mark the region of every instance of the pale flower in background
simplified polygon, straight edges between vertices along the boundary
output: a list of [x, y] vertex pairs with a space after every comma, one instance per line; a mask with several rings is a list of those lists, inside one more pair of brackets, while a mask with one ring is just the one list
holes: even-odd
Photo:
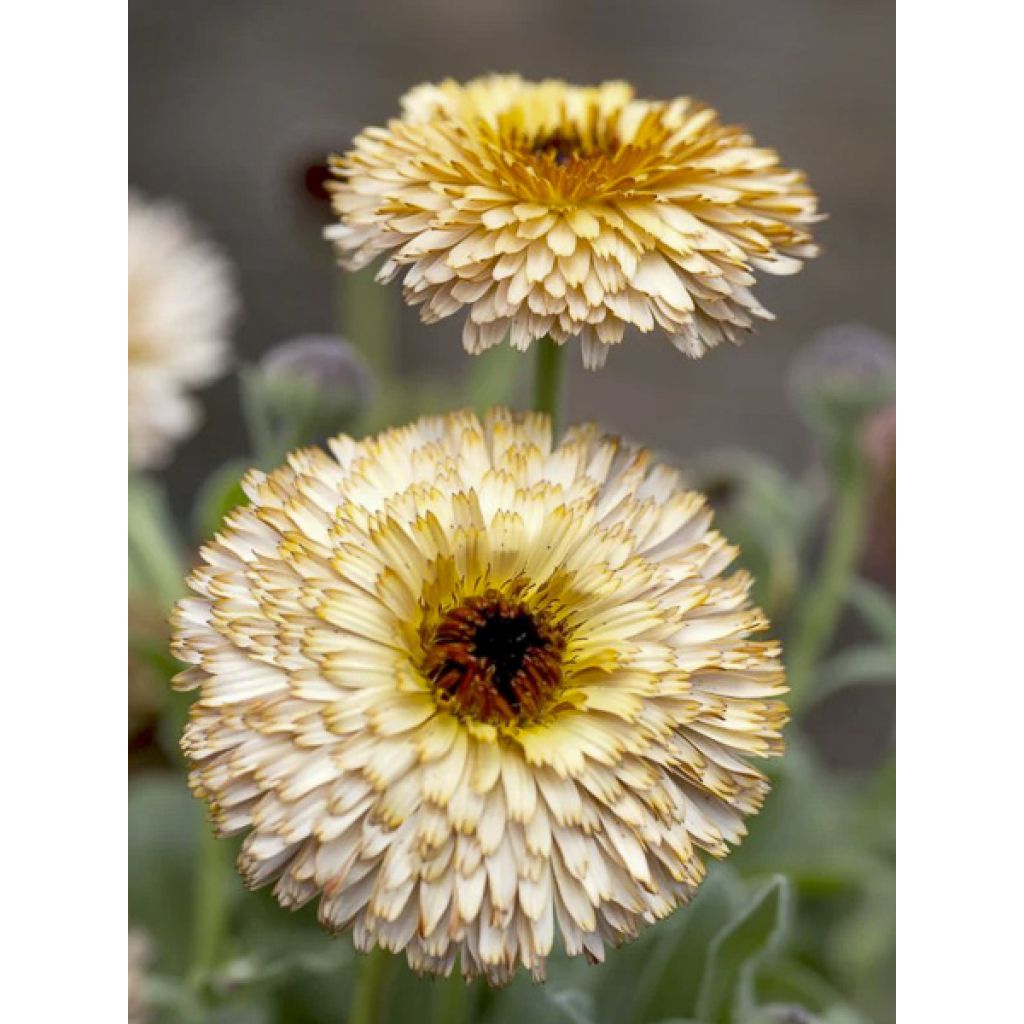
[[128, 938], [128, 1024], [143, 1024], [148, 1018], [147, 1001], [145, 993], [146, 972], [151, 956], [151, 948], [148, 940], [141, 930], [129, 927]]
[[180, 207], [168, 201], [148, 201], [130, 192], [128, 210], [128, 403], [129, 463], [136, 468], [156, 468], [166, 463], [175, 445], [194, 431], [200, 420], [198, 404], [189, 392], [216, 379], [226, 368], [229, 356], [228, 334], [238, 306], [230, 266], [218, 248], [201, 235]]
[[774, 150], [758, 147], [744, 129], [720, 124], [716, 111], [692, 99], [641, 101], [624, 81], [580, 88], [560, 81], [528, 82], [516, 76], [489, 76], [461, 85], [453, 81], [417, 86], [402, 99], [403, 117], [359, 134], [347, 155], [331, 158], [333, 202], [342, 223], [326, 228], [344, 266], [355, 269], [386, 255], [379, 279], [388, 280], [403, 271], [405, 300], [422, 306], [421, 319], [431, 323], [468, 307], [462, 341], [469, 352], [478, 353], [506, 339], [520, 350], [548, 334], [557, 344], [579, 335], [584, 365], [597, 369], [630, 324], [645, 333], [660, 327], [680, 350], [693, 357], [752, 328], [752, 317], [771, 318], [751, 293], [756, 273], [791, 274], [818, 251], [807, 227], [817, 220], [817, 199], [801, 172], [782, 167]]
[[448, 974], [458, 954], [464, 975], [504, 984], [521, 966], [543, 979], [558, 927], [568, 954], [595, 959], [692, 898], [705, 873], [704, 854], [722, 858], [745, 834], [744, 817], [761, 807], [769, 782], [747, 759], [781, 754], [785, 683], [778, 642], [752, 639], [769, 625], [749, 601], [749, 574], [724, 572], [738, 552], [714, 529], [704, 497], [683, 488], [677, 471], [652, 464], [650, 453], [586, 425], [573, 428], [555, 445], [547, 416], [494, 410], [482, 421], [469, 412], [428, 418], [362, 441], [339, 435], [323, 450], [304, 448], [271, 474], [251, 470], [243, 485], [251, 504], [231, 512], [188, 582], [194, 593], [173, 612], [174, 654], [189, 666], [175, 681], [181, 689], [200, 689], [182, 742], [196, 794], [208, 800], [219, 835], [247, 833], [238, 866], [252, 888], [273, 882], [279, 903], [293, 909], [319, 896], [319, 921], [334, 932], [352, 929], [357, 948], [402, 951], [420, 973]]

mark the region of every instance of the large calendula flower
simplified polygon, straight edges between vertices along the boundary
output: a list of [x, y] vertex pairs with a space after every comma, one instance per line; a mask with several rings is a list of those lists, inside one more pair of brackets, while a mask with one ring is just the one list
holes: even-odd
[[405, 951], [412, 968], [446, 974], [459, 954], [463, 974], [504, 983], [521, 964], [541, 979], [558, 927], [568, 953], [595, 958], [690, 899], [705, 873], [702, 854], [720, 857], [744, 835], [743, 817], [759, 808], [768, 785], [747, 757], [780, 754], [784, 683], [777, 642], [752, 639], [768, 622], [749, 602], [746, 573], [722, 574], [737, 552], [711, 526], [705, 499], [682, 488], [677, 472], [651, 464], [649, 453], [586, 426], [570, 429], [556, 446], [546, 416], [493, 411], [482, 422], [469, 412], [427, 418], [362, 442], [339, 436], [323, 450], [301, 449], [270, 475], [252, 471], [244, 484], [252, 505], [231, 512], [189, 581], [194, 592], [174, 612], [175, 654], [190, 666], [176, 683], [199, 690], [183, 740], [195, 793], [207, 799], [219, 834], [247, 833], [238, 867], [251, 887], [276, 880], [275, 896], [290, 908], [319, 896], [319, 919], [334, 932], [352, 928], [357, 948]]
[[193, 431], [199, 420], [198, 406], [188, 391], [213, 381], [226, 367], [229, 349], [227, 337], [237, 306], [229, 265], [219, 250], [202, 236], [180, 208], [169, 202], [146, 202], [136, 195], [130, 195], [128, 209], [128, 424], [130, 464], [140, 468], [155, 468], [166, 462], [175, 444]]
[[585, 366], [598, 368], [630, 324], [647, 333], [659, 326], [679, 349], [693, 357], [751, 327], [751, 317], [771, 317], [751, 294], [755, 270], [790, 275], [817, 252], [806, 226], [816, 220], [816, 198], [800, 172], [780, 167], [776, 152], [756, 146], [744, 129], [721, 125], [714, 110], [686, 97], [662, 102], [635, 99], [632, 87], [618, 81], [584, 89], [555, 80], [532, 84], [514, 76], [493, 76], [469, 82], [419, 86], [403, 97], [403, 118], [363, 132], [345, 157], [332, 157], [334, 206], [342, 222], [327, 229], [345, 267], [359, 268], [386, 253], [379, 277], [388, 280], [404, 268], [405, 299], [423, 305], [422, 318], [431, 323], [468, 306], [463, 338], [468, 351], [477, 353], [507, 338], [521, 350], [546, 334], [559, 343], [579, 334]]

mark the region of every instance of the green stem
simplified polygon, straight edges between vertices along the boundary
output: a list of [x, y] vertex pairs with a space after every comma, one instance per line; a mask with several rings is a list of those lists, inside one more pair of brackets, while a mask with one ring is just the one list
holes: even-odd
[[431, 1019], [434, 1024], [464, 1024], [469, 1017], [471, 989], [456, 967], [447, 978], [439, 979], [434, 994]]
[[397, 307], [393, 299], [391, 289], [383, 287], [375, 280], [375, 272], [370, 269], [340, 275], [340, 288], [336, 318], [339, 333], [351, 341], [366, 358], [384, 391], [394, 379], [399, 370], [396, 343], [398, 336]]
[[347, 1024], [381, 1024], [386, 984], [394, 962], [394, 955], [381, 947], [376, 947], [363, 959], [357, 983], [351, 1011]]
[[833, 476], [835, 483], [835, 507], [830, 531], [818, 575], [802, 603], [789, 646], [788, 658], [790, 698], [793, 709], [799, 709], [807, 700], [811, 677], [822, 655], [827, 652], [835, 633], [863, 548], [867, 512], [868, 482], [867, 468], [854, 436], [840, 442], [833, 455]]
[[230, 850], [230, 844], [217, 838], [209, 827], [203, 827], [200, 832], [196, 881], [193, 897], [193, 980], [199, 983], [206, 979], [220, 963], [228, 924], [229, 892], [227, 875], [229, 868], [226, 858]]
[[146, 587], [165, 608], [170, 608], [182, 594], [184, 570], [181, 543], [169, 512], [164, 494], [154, 481], [140, 476], [130, 476], [128, 491], [128, 539], [130, 575], [134, 574], [137, 584]]
[[557, 434], [559, 427], [559, 410], [564, 370], [564, 346], [557, 345], [547, 336], [536, 341], [537, 355], [534, 388], [534, 401], [533, 406], [536, 411], [546, 413], [551, 417], [553, 430]]
[[251, 451], [261, 468], [269, 471], [275, 464], [275, 456], [279, 447], [279, 443], [269, 417], [262, 393], [262, 383], [258, 368], [251, 366], [244, 366], [239, 372], [239, 382], [242, 412]]

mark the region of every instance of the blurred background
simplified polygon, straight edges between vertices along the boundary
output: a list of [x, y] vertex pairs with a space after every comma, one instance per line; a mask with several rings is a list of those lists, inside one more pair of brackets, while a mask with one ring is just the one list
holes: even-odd
[[[342, 274], [320, 232], [331, 219], [323, 188], [325, 155], [346, 149], [358, 129], [396, 116], [400, 94], [421, 81], [502, 71], [588, 83], [623, 77], [649, 98], [696, 95], [808, 175], [829, 218], [815, 230], [824, 252], [793, 278], [760, 276], [755, 294], [776, 315], [740, 348], [721, 347], [694, 364], [657, 335], [627, 337], [599, 374], [586, 374], [570, 345], [565, 421], [591, 419], [662, 451], [711, 496], [726, 531], [758, 578], [758, 595], [791, 653], [823, 596], [832, 603], [820, 650], [805, 663], [785, 760], [772, 768], [775, 790], [743, 846], [712, 877], [698, 903], [610, 962], [602, 978], [559, 964], [543, 998], [517, 983], [497, 1001], [478, 991], [453, 1017], [445, 992], [396, 981], [395, 1021], [406, 997], [434, 1022], [518, 1020], [647, 1022], [687, 1016], [688, 996], [672, 986], [702, 976], [709, 944], [727, 928], [760, 927], [734, 974], [748, 980], [758, 962], [758, 1016], [735, 1016], [731, 1004], [700, 1020], [768, 1024], [862, 1024], [893, 1019], [894, 861], [895, 407], [888, 380], [895, 318], [894, 5], [883, 0], [737, 0], [731, 4], [677, 0], [383, 0], [377, 3], [253, 0], [132, 0], [130, 7], [130, 183], [145, 195], [178, 200], [232, 261], [242, 310], [232, 335], [233, 371], [199, 394], [204, 422], [157, 475], [132, 483], [129, 516], [143, 565], [130, 593], [129, 731], [131, 876], [130, 906], [153, 1019], [258, 1023], [343, 1020], [354, 969], [349, 940], [328, 940], [306, 914], [284, 915], [267, 892], [246, 896], [228, 865], [219, 895], [201, 892], [197, 865], [206, 854], [202, 807], [188, 795], [175, 747], [188, 700], [169, 697], [164, 617], [193, 551], [236, 497], [238, 471], [258, 457], [243, 411], [246, 371], [278, 343], [299, 335], [342, 333], [364, 354], [375, 383], [374, 400], [337, 425], [359, 433], [491, 394], [526, 403], [533, 360], [495, 354], [472, 361], [461, 352], [461, 316], [423, 327], [397, 287], [374, 285], [371, 272]], [[203, 940], [201, 909], [207, 899], [229, 901], [231, 929], [215, 972], [197, 975], [189, 966]], [[624, 1010], [613, 998], [650, 957], [642, 1001]]]

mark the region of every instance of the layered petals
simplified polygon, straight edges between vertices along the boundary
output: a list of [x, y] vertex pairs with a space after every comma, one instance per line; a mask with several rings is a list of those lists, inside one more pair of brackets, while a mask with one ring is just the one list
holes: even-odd
[[302, 449], [269, 475], [252, 470], [244, 484], [250, 504], [231, 513], [208, 546], [173, 617], [175, 654], [187, 665], [176, 683], [199, 691], [182, 741], [195, 793], [208, 801], [219, 834], [246, 834], [238, 868], [252, 887], [272, 883], [284, 907], [319, 899], [319, 920], [333, 932], [352, 931], [357, 948], [402, 951], [418, 972], [447, 974], [458, 958], [463, 973], [503, 984], [522, 966], [540, 979], [557, 934], [569, 952], [595, 958], [690, 899], [704, 874], [703, 855], [724, 856], [767, 793], [767, 781], [748, 759], [782, 752], [784, 675], [775, 641], [751, 639], [768, 625], [749, 600], [746, 574], [722, 575], [736, 553], [712, 528], [705, 501], [642, 451], [589, 425], [572, 428], [556, 445], [546, 416], [494, 410], [482, 420], [469, 412], [432, 417], [360, 442], [339, 436], [324, 450]]
[[383, 256], [380, 280], [403, 273], [405, 299], [421, 307], [422, 320], [431, 323], [465, 309], [464, 346], [474, 354], [506, 340], [520, 350], [546, 335], [560, 344], [578, 335], [585, 366], [598, 369], [630, 325], [646, 333], [660, 328], [680, 350], [695, 358], [722, 341], [736, 341], [757, 319], [771, 316], [750, 293], [757, 272], [791, 274], [817, 252], [808, 228], [816, 219], [816, 198], [800, 172], [781, 167], [775, 151], [757, 147], [745, 130], [720, 124], [715, 111], [687, 97], [663, 102], [638, 100], [625, 82], [578, 88], [559, 81], [527, 82], [515, 76], [491, 76], [468, 82], [418, 86], [403, 98], [403, 117], [359, 134], [347, 155], [331, 158], [334, 206], [340, 222], [326, 229], [344, 267], [360, 268]]

